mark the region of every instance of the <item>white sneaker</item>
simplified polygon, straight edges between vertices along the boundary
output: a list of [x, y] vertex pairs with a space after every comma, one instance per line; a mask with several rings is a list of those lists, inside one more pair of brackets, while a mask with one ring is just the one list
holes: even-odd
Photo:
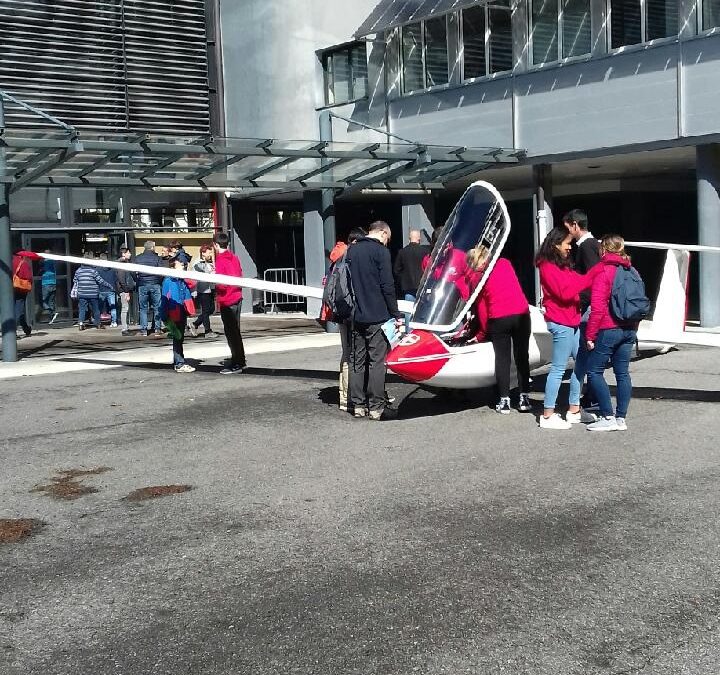
[[566, 420], [572, 424], [582, 423], [583, 424], [588, 424], [593, 423], [597, 421], [597, 417], [594, 413], [590, 413], [583, 409], [579, 410], [581, 411], [576, 412], [572, 412], [568, 411], [566, 414]]
[[553, 413], [551, 416], [546, 418], [544, 415], [540, 415], [539, 422], [539, 426], [541, 429], [566, 430], [571, 428], [571, 423], [561, 418], [559, 414]]
[[601, 417], [595, 422], [588, 425], [587, 428], [590, 431], [618, 431], [618, 425], [615, 416], [609, 416], [607, 417]]
[[113, 328], [117, 328], [118, 326], [118, 324], [116, 323], [111, 323], [110, 327]]
[[175, 372], [182, 373], [190, 373], [195, 372], [196, 369], [188, 364], [184, 364], [180, 366], [175, 366]]
[[627, 430], [627, 426], [625, 418], [620, 417], [616, 417], [617, 430], [622, 431], [623, 431]]

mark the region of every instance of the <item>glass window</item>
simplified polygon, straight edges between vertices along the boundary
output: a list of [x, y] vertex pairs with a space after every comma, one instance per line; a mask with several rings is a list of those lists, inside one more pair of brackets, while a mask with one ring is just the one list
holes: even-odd
[[489, 14], [490, 35], [489, 40], [489, 58], [490, 56], [489, 72], [494, 73], [512, 70], [513, 62], [511, 14], [510, 9], [495, 7], [489, 7]]
[[705, 30], [720, 26], [720, 0], [703, 0], [702, 11], [702, 29]]
[[647, 34], [645, 38], [647, 40], [674, 36], [678, 34], [678, 0], [645, 0]]
[[578, 56], [589, 53], [591, 49], [591, 23], [590, 0], [564, 0], [562, 19], [562, 54], [563, 58]]
[[9, 199], [11, 221], [17, 223], [50, 223], [57, 224], [61, 219], [61, 200], [62, 192], [59, 188], [25, 187], [12, 194], [10, 201]]
[[557, 0], [532, 0], [531, 18], [532, 60], [534, 64], [541, 64], [558, 60], [558, 5]]
[[354, 99], [365, 98], [368, 94], [368, 67], [366, 49], [364, 42], [361, 47], [351, 49], [350, 54], [352, 97]]
[[425, 51], [426, 87], [445, 84], [449, 81], [448, 65], [447, 25], [446, 16], [425, 21]]
[[611, 22], [611, 48], [614, 49], [624, 46], [638, 44], [642, 42], [642, 31], [641, 0], [610, 0]]
[[335, 53], [330, 56], [329, 62], [328, 103], [338, 103], [350, 100], [351, 87], [349, 53], [344, 50]]
[[402, 56], [402, 76], [403, 91], [408, 92], [419, 90], [424, 88], [424, 74], [422, 50], [421, 23], [407, 25], [403, 27], [401, 40], [402, 46], [401, 52]]
[[485, 29], [485, 7], [473, 7], [462, 12], [463, 59], [464, 65], [463, 79], [468, 79], [486, 76]]
[[367, 96], [368, 86], [368, 78], [366, 44], [362, 42], [348, 47], [328, 52], [323, 55], [323, 65], [326, 81], [326, 104], [331, 105], [344, 103]]

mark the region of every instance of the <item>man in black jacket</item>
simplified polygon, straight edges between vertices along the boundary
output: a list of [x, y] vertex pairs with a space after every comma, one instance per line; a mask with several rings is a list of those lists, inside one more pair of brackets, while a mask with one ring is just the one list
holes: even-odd
[[[601, 255], [600, 243], [588, 229], [588, 216], [582, 209], [574, 209], [563, 215], [563, 223], [568, 230], [575, 242], [574, 258], [575, 270], [581, 274], [585, 274], [600, 261]], [[582, 385], [585, 378], [588, 354], [586, 346], [585, 333], [589, 317], [590, 297], [591, 293], [589, 289], [580, 293], [580, 310], [582, 316], [579, 333], [579, 345], [574, 369], [576, 377]], [[594, 397], [588, 386], [585, 396], [583, 408], [595, 408]], [[594, 421], [587, 417], [582, 420], [588, 422]], [[581, 417], [586, 413], [581, 410]]]
[[[148, 336], [148, 309], [151, 304], [153, 311], [153, 322], [155, 331], [159, 331], [161, 326], [159, 317], [161, 300], [161, 292], [162, 276], [144, 273], [137, 273], [137, 286], [140, 320], [140, 335]], [[154, 267], [163, 267], [163, 261], [155, 252], [155, 241], [145, 241], [143, 253], [136, 257], [136, 264]]]
[[393, 317], [399, 325], [401, 315], [397, 307], [390, 254], [387, 247], [391, 237], [390, 227], [384, 221], [377, 221], [370, 226], [368, 235], [359, 239], [353, 246], [349, 247], [346, 259], [349, 267], [355, 302], [351, 334], [350, 373], [349, 383], [350, 403], [356, 418], [368, 416], [373, 420], [382, 420], [385, 403], [385, 360], [389, 345], [382, 328], [383, 324]]
[[394, 273], [405, 301], [415, 302], [417, 290], [423, 273], [422, 266], [423, 259], [430, 251], [429, 247], [421, 245], [421, 231], [412, 229], [409, 233], [409, 243], [398, 254], [394, 266]]
[[[576, 271], [581, 274], [585, 274], [600, 261], [601, 256], [600, 243], [588, 230], [588, 218], [586, 213], [579, 209], [574, 209], [563, 216], [563, 223], [575, 242], [574, 260]], [[580, 294], [581, 302], [581, 313], [585, 313], [590, 304], [590, 291], [586, 290]]]

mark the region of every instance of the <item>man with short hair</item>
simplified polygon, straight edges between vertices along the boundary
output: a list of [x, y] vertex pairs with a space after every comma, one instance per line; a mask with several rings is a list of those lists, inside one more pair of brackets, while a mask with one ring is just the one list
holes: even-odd
[[391, 259], [387, 246], [391, 238], [391, 228], [383, 221], [376, 221], [370, 225], [368, 235], [359, 239], [348, 251], [346, 258], [349, 267], [355, 303], [351, 332], [350, 375], [350, 404], [357, 419], [369, 416], [371, 420], [382, 420], [385, 407], [385, 359], [390, 345], [383, 331], [383, 324], [393, 317], [398, 325], [401, 315], [396, 301]]
[[[246, 360], [241, 330], [242, 291], [241, 287], [222, 284], [216, 284], [215, 290], [226, 339], [231, 352], [230, 359], [219, 373], [224, 375], [239, 374], [243, 372], [246, 367]], [[218, 232], [213, 238], [215, 253], [215, 274], [239, 277], [243, 276], [242, 268], [239, 259], [228, 249], [229, 239], [228, 234], [224, 232]]]
[[[600, 243], [588, 229], [588, 216], [582, 209], [574, 209], [563, 215], [563, 223], [572, 237], [575, 243], [574, 255], [575, 269], [579, 274], [585, 274], [593, 267], [600, 262], [601, 254]], [[577, 378], [582, 385], [586, 375], [588, 355], [585, 335], [589, 317], [590, 297], [590, 289], [580, 292], [580, 300], [581, 322], [579, 328], [579, 342], [574, 371]], [[595, 421], [582, 409], [577, 413], [567, 413], [566, 417], [571, 415], [585, 422]], [[585, 398], [585, 407], [594, 408], [594, 397], [588, 385]]]
[[430, 251], [429, 247], [421, 244], [421, 230], [414, 229], [409, 231], [409, 243], [398, 253], [393, 270], [400, 289], [406, 301], [415, 302], [417, 290], [423, 273], [423, 260]]
[[[136, 281], [135, 276], [132, 272], [123, 270], [117, 270], [117, 283], [116, 287], [120, 301], [120, 315], [122, 335], [129, 336], [129, 312], [131, 293], [136, 289]], [[131, 258], [131, 252], [126, 246], [120, 247], [120, 257], [117, 262], [124, 263], [129, 263]]]
[[[159, 331], [161, 327], [160, 320], [161, 289], [162, 277], [148, 272], [138, 272], [137, 277], [137, 286], [140, 320], [140, 333], [143, 337], [148, 335], [148, 308], [152, 305], [153, 313], [153, 331]], [[155, 252], [155, 241], [145, 241], [143, 253], [136, 257], [136, 264], [154, 267], [164, 267], [162, 260]]]
[[[575, 242], [575, 253], [574, 258], [576, 271], [581, 274], [585, 274], [601, 260], [600, 243], [588, 229], [588, 216], [582, 209], [574, 209], [563, 215], [563, 223]], [[585, 312], [590, 304], [590, 291], [586, 290], [580, 294], [581, 302], [581, 313]]]

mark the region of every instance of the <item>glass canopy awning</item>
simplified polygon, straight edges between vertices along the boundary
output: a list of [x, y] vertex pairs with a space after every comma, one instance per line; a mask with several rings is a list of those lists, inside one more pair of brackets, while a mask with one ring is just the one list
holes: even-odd
[[158, 190], [198, 190], [234, 192], [251, 195], [277, 190], [302, 192], [329, 188], [343, 192], [372, 188], [391, 190], [440, 189], [448, 183], [491, 166], [516, 163], [524, 157], [524, 151], [504, 148], [473, 148], [397, 143], [362, 143], [224, 138], [183, 138], [146, 135], [117, 135], [28, 130], [7, 128], [0, 133], [0, 168], [0, 182], [9, 183], [11, 192], [26, 186], [86, 186], [111, 187], [134, 186]]

